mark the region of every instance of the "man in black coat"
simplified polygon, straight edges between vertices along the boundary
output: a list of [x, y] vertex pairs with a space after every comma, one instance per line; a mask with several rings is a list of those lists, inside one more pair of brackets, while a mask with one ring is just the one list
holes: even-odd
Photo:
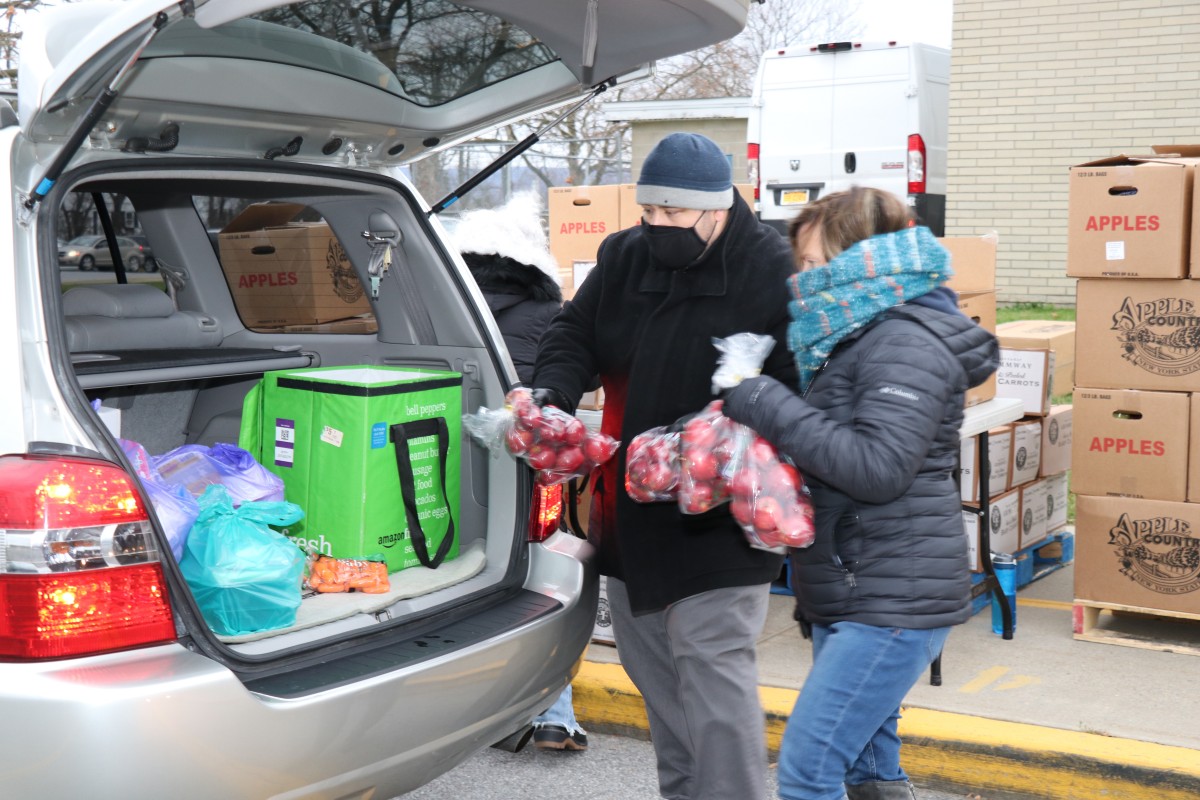
[[[602, 430], [626, 445], [637, 434], [699, 411], [713, 399], [711, 380], [719, 356], [711, 340], [742, 332], [771, 334], [777, 342], [762, 371], [794, 386], [796, 369], [784, 344], [788, 319], [785, 280], [795, 269], [787, 240], [760, 222], [732, 187], [729, 159], [712, 140], [695, 134], [675, 133], [662, 140], [647, 157], [638, 180], [637, 199], [643, 210], [643, 224], [609, 236], [601, 245], [595, 267], [543, 336], [534, 373], [535, 397], [571, 411], [596, 374], [606, 391]], [[766, 757], [763, 716], [758, 698], [755, 643], [765, 621], [770, 582], [780, 575], [783, 555], [750, 547], [726, 505], [697, 516], [682, 515], [675, 503], [636, 504], [624, 490], [625, 448], [596, 473], [588, 536], [598, 549], [601, 574], [607, 575], [614, 634], [622, 663], [645, 699], [658, 762], [660, 790], [665, 798], [763, 798]]]

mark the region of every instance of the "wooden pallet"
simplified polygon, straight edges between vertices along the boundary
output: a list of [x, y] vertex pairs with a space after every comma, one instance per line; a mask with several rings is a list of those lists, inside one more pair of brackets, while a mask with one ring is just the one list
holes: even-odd
[[1098, 602], [1075, 600], [1073, 610], [1074, 638], [1078, 640], [1112, 644], [1130, 647], [1200, 656], [1200, 615]]

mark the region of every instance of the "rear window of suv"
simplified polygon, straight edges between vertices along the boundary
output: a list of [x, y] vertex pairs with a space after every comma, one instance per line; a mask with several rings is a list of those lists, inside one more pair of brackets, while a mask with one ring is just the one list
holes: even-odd
[[[239, 33], [259, 38], [258, 56], [264, 60], [300, 65], [359, 80], [424, 106], [435, 106], [559, 59], [529, 33], [491, 14], [443, 0], [412, 0], [402, 3], [363, 3], [358, 0], [329, 1], [296, 3], [266, 11], [252, 18], [260, 22], [233, 23], [230, 27], [243, 25]], [[360, 53], [362, 58], [335, 58], [324, 56], [300, 39], [272, 36], [266, 22], [333, 40]]]
[[298, 203], [257, 201], [241, 198], [219, 197], [193, 197], [193, 203], [206, 225], [241, 321], [248, 329], [276, 333], [376, 333], [377, 325], [368, 298], [339, 238], [317, 211]]

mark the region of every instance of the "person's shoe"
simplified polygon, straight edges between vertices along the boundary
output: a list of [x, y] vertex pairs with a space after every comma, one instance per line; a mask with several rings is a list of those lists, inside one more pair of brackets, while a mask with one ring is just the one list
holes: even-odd
[[540, 749], [557, 750], [584, 751], [588, 746], [586, 733], [581, 730], [571, 732], [564, 726], [553, 724], [543, 724], [534, 729], [533, 739], [536, 747]]

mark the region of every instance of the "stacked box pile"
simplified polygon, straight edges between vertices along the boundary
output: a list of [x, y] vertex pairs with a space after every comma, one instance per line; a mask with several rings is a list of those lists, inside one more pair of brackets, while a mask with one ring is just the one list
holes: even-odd
[[[1050, 385], [1056, 378], [1068, 393], [1073, 379], [1073, 323], [1032, 321], [996, 325], [995, 263], [997, 246], [993, 236], [944, 238], [939, 241], [950, 251], [954, 276], [949, 285], [958, 292], [962, 311], [999, 337], [1003, 349], [1018, 365], [998, 371], [987, 383], [968, 392], [967, 407], [998, 397], [1034, 398], [1025, 402], [1026, 414], [1023, 420], [988, 430], [988, 517], [990, 549], [994, 553], [1017, 554], [1034, 548], [1067, 525], [1067, 471], [1070, 467], [1071, 407], [1050, 405]], [[960, 459], [960, 483], [964, 525], [968, 537], [972, 571], [983, 570], [979, 551], [981, 435], [962, 439]], [[1029, 377], [1022, 376], [1025, 361], [1036, 364], [1040, 370], [1028, 370]]]
[[1077, 280], [1077, 388], [1074, 394], [1074, 464], [1072, 484], [1077, 497], [1075, 596], [1078, 603], [1112, 604], [1200, 618], [1200, 399], [1200, 232], [1196, 218], [1200, 205], [1194, 198], [1200, 147], [1163, 146], [1142, 157], [1119, 156], [1073, 167], [1070, 179], [1067, 272]]

